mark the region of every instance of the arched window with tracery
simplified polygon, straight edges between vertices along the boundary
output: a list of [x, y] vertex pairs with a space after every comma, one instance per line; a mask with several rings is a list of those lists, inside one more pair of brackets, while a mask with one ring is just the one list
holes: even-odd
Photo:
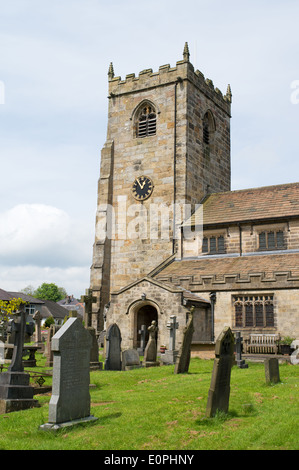
[[136, 137], [141, 138], [149, 136], [152, 136], [156, 134], [156, 128], [157, 122], [156, 115], [156, 111], [153, 105], [149, 103], [143, 103], [136, 115], [135, 125], [136, 133]]

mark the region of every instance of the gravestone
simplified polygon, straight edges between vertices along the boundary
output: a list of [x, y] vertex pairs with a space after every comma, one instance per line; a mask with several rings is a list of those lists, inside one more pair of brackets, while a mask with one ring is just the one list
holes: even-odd
[[87, 327], [93, 326], [92, 325], [92, 304], [97, 302], [97, 297], [93, 296], [92, 293], [92, 289], [88, 288], [90, 289], [86, 289], [86, 294], [83, 296], [81, 296], [81, 302], [85, 304], [85, 308], [84, 321]]
[[47, 334], [47, 339], [45, 351], [46, 361], [45, 367], [52, 367], [53, 365], [53, 352], [51, 347], [52, 343], [52, 338], [59, 329], [61, 327], [57, 326], [59, 325], [51, 324]]
[[277, 358], [268, 358], [264, 360], [265, 373], [266, 383], [279, 383], [280, 381], [279, 368], [279, 363]]
[[192, 306], [190, 309], [188, 321], [183, 333], [183, 339], [182, 344], [178, 353], [176, 360], [174, 372], [176, 374], [183, 373], [187, 373], [189, 368], [190, 359], [191, 353], [191, 347], [192, 339], [194, 331], [193, 318], [193, 313], [196, 307]]
[[77, 424], [98, 419], [90, 415], [90, 398], [89, 389], [90, 377], [89, 370], [91, 339], [90, 333], [84, 328], [81, 321], [77, 318], [70, 318], [67, 321], [52, 338], [52, 349], [54, 353], [53, 371], [52, 394], [49, 405], [49, 414], [48, 423], [40, 426], [41, 430], [56, 430], [68, 426], [72, 426]]
[[29, 383], [30, 381], [30, 375], [24, 371], [24, 368], [22, 359], [26, 326], [26, 314], [23, 308], [17, 312], [16, 311], [15, 318], [10, 323], [11, 331], [14, 332], [14, 345], [11, 363], [7, 371], [0, 374], [0, 414], [31, 408], [39, 405], [37, 400], [33, 399], [34, 389]]
[[179, 325], [176, 321], [176, 317], [175, 315], [171, 315], [169, 320], [167, 323], [167, 327], [169, 330], [170, 335], [169, 342], [169, 349], [166, 350], [165, 353], [160, 356], [160, 360], [165, 364], [169, 364], [170, 365], [175, 363], [178, 355], [178, 350], [175, 350], [176, 329], [177, 329]]
[[121, 370], [121, 333], [118, 325], [115, 323], [109, 326], [107, 330], [106, 337], [106, 347], [105, 366], [105, 370]]
[[91, 336], [92, 344], [91, 342], [90, 361], [90, 369], [93, 370], [98, 370], [103, 368], [103, 363], [99, 361], [99, 348], [96, 336], [96, 333], [95, 328], [91, 327], [86, 328], [89, 332]]
[[215, 347], [215, 357], [210, 387], [209, 391], [206, 412], [206, 417], [212, 417], [216, 415], [217, 410], [227, 413], [228, 412], [230, 391], [230, 384], [231, 370], [234, 358], [234, 335], [229, 327], [225, 327], [217, 339]]
[[237, 366], [242, 369], [244, 368], [248, 368], [248, 364], [245, 363], [245, 360], [242, 359], [242, 341], [243, 339], [240, 332], [236, 332], [235, 334], [236, 338], [235, 337], [236, 347], [236, 356]]
[[156, 321], [152, 321], [151, 325], [148, 327], [149, 335], [149, 339], [146, 347], [144, 353], [144, 359], [143, 363], [145, 367], [150, 367], [159, 366], [160, 364], [157, 360], [157, 349], [156, 336], [157, 330]]
[[146, 332], [146, 325], [142, 325], [139, 331], [138, 332], [140, 335], [140, 347], [138, 348], [137, 349], [139, 355], [142, 356], [144, 355], [145, 346], [146, 346], [145, 342]]
[[139, 354], [137, 350], [135, 349], [129, 349], [122, 352], [122, 370], [130, 370], [143, 367], [141, 363], [140, 362]]

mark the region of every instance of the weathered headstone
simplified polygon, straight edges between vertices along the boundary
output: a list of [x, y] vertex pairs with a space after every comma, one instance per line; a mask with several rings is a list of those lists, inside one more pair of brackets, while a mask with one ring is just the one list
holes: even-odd
[[92, 289], [88, 288], [90, 289], [86, 289], [86, 294], [83, 296], [81, 296], [81, 302], [85, 304], [85, 309], [84, 320], [85, 324], [87, 327], [92, 326], [92, 304], [97, 302], [97, 297], [93, 296], [92, 293]]
[[242, 359], [242, 341], [243, 339], [240, 332], [236, 332], [235, 336], [236, 348], [236, 358], [237, 366], [242, 369], [244, 368], [248, 368], [248, 364], [245, 363], [245, 360]]
[[90, 377], [89, 370], [91, 339], [90, 333], [84, 328], [81, 321], [77, 318], [70, 318], [67, 321], [52, 338], [52, 349], [54, 353], [53, 371], [52, 394], [49, 405], [49, 415], [48, 422], [39, 428], [43, 430], [56, 430], [66, 426], [72, 426], [79, 423], [93, 421], [98, 419], [90, 415], [90, 398], [89, 389]]
[[230, 328], [226, 326], [217, 339], [215, 347], [215, 357], [210, 387], [208, 395], [208, 399], [206, 411], [206, 417], [212, 417], [216, 415], [217, 410], [227, 413], [229, 407], [230, 385], [231, 370], [234, 357], [234, 336]]
[[131, 370], [137, 368], [141, 368], [142, 364], [140, 362], [139, 354], [137, 350], [135, 349], [129, 349], [122, 352], [122, 370]]
[[103, 368], [103, 363], [99, 361], [99, 348], [96, 336], [96, 333], [95, 328], [91, 327], [86, 328], [89, 332], [91, 336], [92, 344], [91, 342], [90, 359], [90, 369], [93, 370], [98, 370]]
[[152, 321], [151, 325], [148, 327], [149, 335], [149, 339], [146, 347], [144, 353], [144, 359], [143, 363], [145, 367], [150, 367], [159, 366], [160, 364], [157, 360], [157, 349], [156, 336], [157, 330], [156, 321]]
[[15, 319], [11, 321], [11, 328], [15, 335], [13, 354], [11, 363], [7, 371], [0, 374], [0, 414], [26, 409], [39, 405], [37, 400], [33, 399], [34, 388], [30, 386], [30, 375], [24, 371], [22, 359], [26, 326], [26, 312], [22, 309], [15, 314]]
[[105, 370], [121, 370], [121, 333], [118, 325], [114, 323], [108, 327], [106, 335], [106, 347], [105, 366]]
[[266, 383], [279, 383], [280, 381], [279, 368], [279, 363], [277, 358], [268, 358], [264, 360], [265, 372]]
[[45, 351], [44, 355], [46, 356], [46, 367], [52, 367], [53, 365], [53, 352], [51, 347], [52, 343], [52, 338], [59, 329], [60, 328], [58, 325], [52, 324], [49, 329], [47, 334], [47, 338]]
[[37, 310], [32, 317], [35, 322], [35, 342], [38, 346], [42, 342], [41, 337], [41, 319], [42, 319], [40, 311]]
[[140, 347], [138, 348], [137, 349], [139, 355], [142, 356], [144, 355], [144, 351], [146, 346], [145, 342], [146, 332], [146, 325], [142, 325], [139, 331], [138, 332], [140, 335]]
[[191, 353], [191, 349], [192, 337], [194, 332], [193, 317], [193, 313], [196, 307], [192, 306], [190, 309], [188, 321], [183, 333], [183, 339], [182, 344], [178, 353], [176, 360], [174, 372], [176, 374], [183, 373], [187, 373], [189, 368], [190, 359]]
[[167, 327], [169, 330], [170, 335], [169, 342], [169, 349], [166, 350], [165, 353], [160, 356], [160, 360], [165, 364], [174, 364], [178, 355], [178, 350], [175, 350], [176, 329], [177, 329], [179, 325], [176, 321], [176, 317], [175, 315], [171, 315], [169, 320], [167, 323]]

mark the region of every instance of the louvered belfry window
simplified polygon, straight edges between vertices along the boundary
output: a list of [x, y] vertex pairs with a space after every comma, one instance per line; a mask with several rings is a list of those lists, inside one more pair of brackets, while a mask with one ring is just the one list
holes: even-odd
[[150, 105], [144, 105], [139, 112], [137, 122], [136, 136], [141, 138], [149, 136], [152, 136], [156, 134], [156, 113], [154, 107]]

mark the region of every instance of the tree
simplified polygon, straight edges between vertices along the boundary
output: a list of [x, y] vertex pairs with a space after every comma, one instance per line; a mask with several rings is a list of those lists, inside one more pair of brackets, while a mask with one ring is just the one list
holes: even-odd
[[44, 283], [36, 289], [34, 293], [34, 297], [43, 300], [51, 300], [55, 302], [57, 302], [61, 300], [67, 296], [67, 294], [64, 288], [58, 287], [56, 284], [52, 283]]

